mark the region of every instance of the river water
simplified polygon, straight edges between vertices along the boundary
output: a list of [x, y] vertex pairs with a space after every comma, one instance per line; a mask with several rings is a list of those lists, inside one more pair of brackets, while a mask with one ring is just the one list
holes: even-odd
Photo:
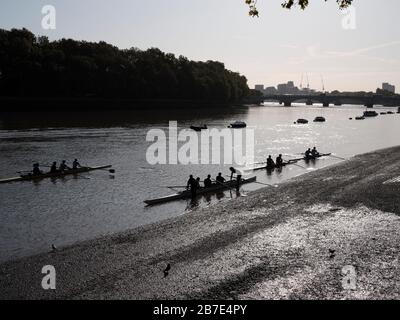
[[[183, 214], [201, 207], [213, 205], [220, 201], [231, 201], [240, 194], [230, 191], [200, 198], [196, 201], [183, 200], [152, 207], [144, 207], [144, 200], [173, 193], [166, 185], [184, 185], [190, 173], [203, 178], [209, 173], [214, 176], [220, 171], [227, 173], [228, 165], [150, 165], [146, 160], [146, 151], [151, 143], [146, 141], [146, 134], [151, 129], [168, 129], [168, 120], [177, 120], [179, 129], [186, 128], [193, 124], [205, 123], [214, 128], [223, 128], [235, 120], [243, 120], [254, 130], [256, 145], [255, 156], [257, 161], [264, 161], [267, 155], [285, 154], [286, 159], [297, 156], [307, 148], [315, 145], [323, 152], [332, 152], [338, 156], [346, 158], [362, 153], [400, 144], [400, 114], [384, 115], [362, 121], [348, 120], [363, 113], [364, 108], [353, 106], [330, 107], [296, 105], [289, 109], [270, 104], [260, 107], [243, 107], [231, 109], [204, 108], [195, 112], [181, 109], [164, 111], [160, 110], [146, 111], [101, 113], [94, 115], [89, 113], [69, 114], [0, 116], [0, 178], [14, 177], [17, 171], [30, 169], [32, 162], [49, 163], [53, 161], [79, 159], [82, 165], [97, 165], [112, 164], [117, 172], [113, 175], [104, 170], [58, 179], [48, 179], [37, 182], [22, 182], [0, 185], [0, 262], [50, 250], [52, 243], [59, 247], [118, 232]], [[268, 173], [264, 171], [256, 172], [258, 182], [275, 184], [293, 177], [341, 161], [333, 157], [326, 157], [312, 164], [298, 163], [305, 168], [292, 165], [279, 172]], [[263, 187], [260, 183], [242, 187], [241, 194]], [[293, 124], [299, 117], [311, 120], [306, 126]], [[327, 123], [312, 123], [315, 116], [325, 116]], [[382, 107], [378, 111], [390, 110]]]

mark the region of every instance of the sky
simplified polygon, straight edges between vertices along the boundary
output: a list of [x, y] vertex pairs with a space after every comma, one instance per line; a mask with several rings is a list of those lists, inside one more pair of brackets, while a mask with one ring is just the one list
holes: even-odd
[[[326, 90], [354, 91], [359, 90], [374, 91], [386, 81], [395, 85], [400, 92], [400, 25], [397, 20], [400, 7], [400, 0], [355, 0], [352, 11], [339, 11], [335, 0], [312, 0], [308, 9], [303, 11], [298, 8], [287, 10], [279, 6], [284, 0], [258, 0], [259, 19], [248, 17], [248, 9], [243, 0], [62, 0], [0, 0], [0, 28], [7, 29], [24, 27], [39, 35], [46, 35], [52, 40], [63, 38], [72, 38], [77, 40], [98, 41], [102, 40], [122, 48], [136, 47], [143, 50], [152, 47], [157, 47], [164, 51], [185, 56], [193, 60], [217, 60], [223, 62], [228, 69], [239, 72], [246, 76], [251, 87], [257, 84], [272, 86], [291, 80], [299, 86], [303, 75], [303, 86], [307, 85], [307, 75], [312, 88], [321, 90], [323, 81]], [[42, 8], [46, 5], [53, 5], [56, 10], [56, 28], [52, 30], [42, 29]]]

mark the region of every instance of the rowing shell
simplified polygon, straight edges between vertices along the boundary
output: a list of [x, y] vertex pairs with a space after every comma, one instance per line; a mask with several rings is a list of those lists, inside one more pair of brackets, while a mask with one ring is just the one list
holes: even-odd
[[295, 163], [293, 162], [287, 162], [285, 163], [284, 163], [280, 166], [276, 166], [276, 165], [273, 167], [272, 168], [267, 166], [263, 166], [250, 169], [246, 170], [246, 171], [250, 171], [267, 170], [271, 170], [281, 168], [288, 165]]
[[[148, 205], [152, 205], [164, 203], [176, 200], [186, 199], [191, 198], [191, 191], [187, 190], [181, 192], [167, 196], [154, 199], [150, 200], [143, 201]], [[214, 193], [220, 191], [236, 187], [236, 180], [228, 181], [229, 182], [214, 185], [208, 188], [201, 188], [197, 190], [196, 195], [201, 195], [210, 193]], [[256, 181], [256, 176], [248, 179], [244, 179], [241, 181], [241, 185], [251, 183]]]
[[69, 175], [73, 175], [87, 172], [96, 170], [100, 170], [110, 168], [113, 166], [111, 165], [104, 165], [106, 166], [89, 167], [85, 167], [72, 170], [67, 170], [61, 173], [62, 172], [52, 173], [47, 173], [39, 175], [24, 175], [22, 176], [5, 179], [0, 179], [0, 184], [15, 182], [22, 181], [41, 180], [41, 179], [57, 177], [61, 177]]

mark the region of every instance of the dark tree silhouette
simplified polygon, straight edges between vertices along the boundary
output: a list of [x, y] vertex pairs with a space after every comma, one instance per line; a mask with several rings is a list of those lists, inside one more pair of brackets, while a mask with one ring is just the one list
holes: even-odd
[[[294, 5], [298, 5], [301, 9], [305, 9], [309, 4], [309, 0], [288, 0], [281, 4], [283, 8], [291, 9]], [[258, 17], [259, 13], [256, 6], [257, 2], [257, 0], [245, 0], [245, 2], [249, 7], [249, 15], [253, 17]], [[349, 6], [350, 6], [353, 1], [354, 0], [336, 0], [336, 1], [341, 9], [345, 8]], [[328, 0], [324, 0], [325, 2]]]
[[45, 37], [37, 37], [26, 29], [19, 30], [13, 29], [9, 31], [0, 29], [0, 96], [29, 97], [95, 97], [149, 99], [176, 99], [209, 100], [226, 102], [239, 101], [249, 94], [246, 78], [238, 73], [227, 70], [223, 63], [214, 61], [200, 62], [191, 61], [182, 56], [177, 57], [173, 54], [163, 52], [155, 47], [144, 51], [134, 48], [123, 50], [104, 42], [94, 43], [67, 39], [51, 42]]

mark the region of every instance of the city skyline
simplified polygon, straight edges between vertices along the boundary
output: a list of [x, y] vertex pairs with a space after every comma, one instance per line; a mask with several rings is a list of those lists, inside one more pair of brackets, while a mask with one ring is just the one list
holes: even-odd
[[[299, 84], [292, 80], [287, 81], [286, 83], [270, 84], [255, 84], [253, 89], [257, 90], [266, 94], [272, 94], [276, 93], [283, 94], [292, 94], [305, 93], [324, 92], [328, 92], [341, 91], [335, 89], [329, 90], [325, 90], [323, 79], [321, 79], [321, 88], [311, 86], [307, 78], [302, 77], [302, 79]], [[374, 92], [378, 90], [386, 91], [392, 93], [396, 93], [396, 86], [393, 85], [387, 82], [383, 82], [381, 85], [377, 86], [376, 90], [372, 91], [367, 91], [363, 90], [358, 92]], [[355, 91], [342, 91], [345, 92], [357, 92]]]
[[[397, 0], [387, 0], [378, 12], [374, 0], [356, 1], [352, 10], [346, 14], [337, 9], [336, 1], [313, 1], [305, 12], [295, 8], [290, 11], [280, 8], [280, 1], [258, 1], [260, 18], [250, 18], [244, 0], [221, 0], [216, 3], [210, 0], [186, 2], [182, 0], [147, 2], [122, 0], [112, 3], [102, 0], [88, 0], [83, 3], [73, 0], [66, 3], [59, 0], [47, 1], [30, 0], [25, 2], [5, 0], [1, 3], [0, 28], [8, 29], [24, 27], [39, 35], [47, 35], [52, 41], [63, 37], [91, 41], [105, 41], [121, 48], [137, 47], [144, 50], [151, 47], [157, 47], [164, 51], [186, 56], [194, 60], [219, 60], [229, 69], [246, 75], [250, 88], [259, 83], [271, 85], [292, 80], [299, 84], [302, 74], [308, 74], [311, 87], [320, 90], [322, 74], [326, 90], [355, 91], [375, 91], [384, 81], [400, 87], [400, 40], [398, 27], [391, 25], [400, 6]], [[57, 9], [57, 26], [55, 30], [45, 30], [41, 28], [42, 7], [49, 4]], [[347, 21], [349, 28], [343, 28]]]

